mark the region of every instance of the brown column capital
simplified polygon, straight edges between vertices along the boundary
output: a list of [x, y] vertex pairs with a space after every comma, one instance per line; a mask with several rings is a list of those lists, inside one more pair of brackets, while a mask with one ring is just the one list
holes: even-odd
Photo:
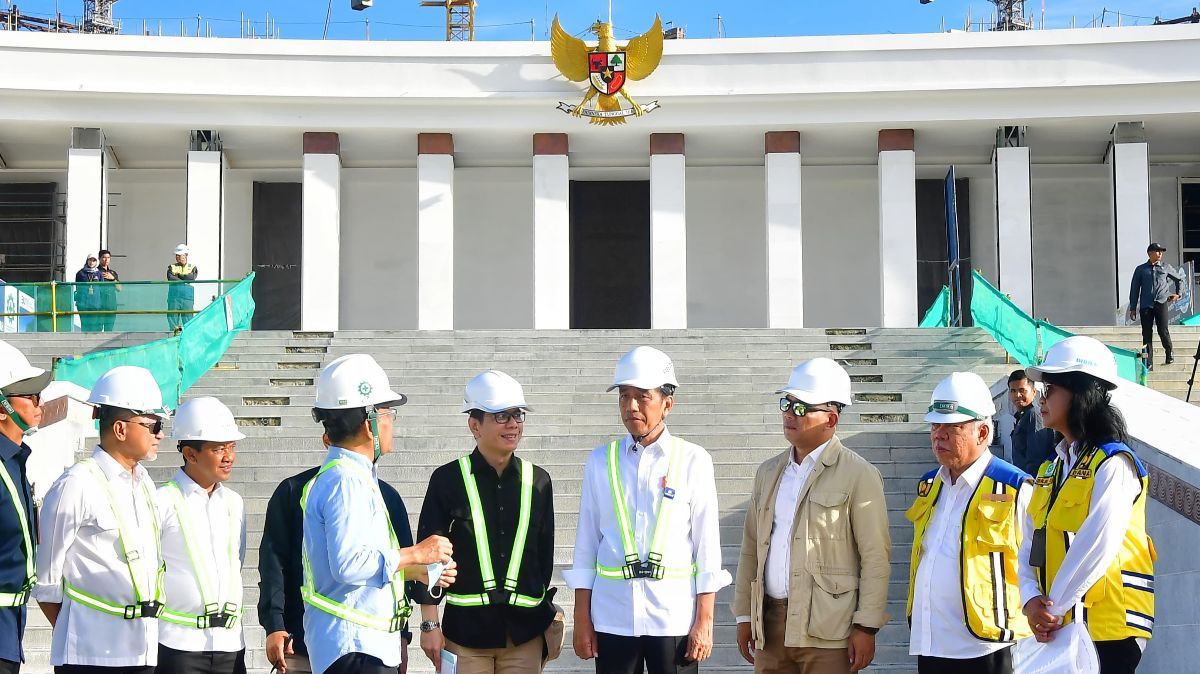
[[453, 138], [453, 134], [447, 133], [418, 133], [418, 155], [454, 155]]
[[800, 133], [797, 131], [774, 131], [765, 133], [765, 153], [800, 153]]
[[654, 133], [650, 135], [650, 155], [656, 155], [685, 154], [684, 147], [684, 133]]
[[340, 138], [338, 133], [334, 132], [305, 132], [303, 135], [303, 154], [325, 154], [340, 155]]
[[533, 136], [533, 155], [567, 155], [569, 147], [568, 135], [564, 133], [535, 133]]
[[884, 129], [879, 131], [878, 136], [878, 151], [915, 150], [915, 133], [913, 129]]

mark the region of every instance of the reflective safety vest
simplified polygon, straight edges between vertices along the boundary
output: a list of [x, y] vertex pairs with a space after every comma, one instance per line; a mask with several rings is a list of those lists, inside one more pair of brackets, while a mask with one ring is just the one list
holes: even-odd
[[545, 596], [545, 588], [538, 597], [518, 594], [516, 590], [519, 572], [524, 553], [530, 521], [534, 476], [534, 467], [531, 462], [518, 459], [521, 485], [519, 518], [511, 555], [502, 590], [498, 590], [487, 533], [487, 527], [476, 481], [471, 471], [470, 457], [461, 457], [457, 462], [461, 472], [470, 507], [475, 540], [484, 592], [477, 594], [448, 593], [446, 599], [448, 604], [459, 606], [484, 606], [495, 603], [502, 603], [525, 608], [534, 608], [541, 605]]
[[[393, 574], [389, 584], [393, 598], [393, 614], [389, 617], [380, 617], [321, 595], [315, 588], [307, 547], [302, 545], [304, 584], [301, 589], [303, 602], [335, 617], [360, 626], [391, 633], [400, 631], [404, 628], [411, 613], [411, 605], [404, 591], [405, 575], [402, 568]], [[397, 551], [401, 548], [377, 483], [368, 471], [351, 461], [339, 458], [327, 462], [303, 488], [301, 502], [302, 512], [306, 512], [307, 500], [312, 485], [328, 470], [339, 464], [367, 473], [374, 487], [374, 495], [387, 523], [390, 546]]]
[[[173, 480], [166, 484], [164, 490], [172, 504], [192, 569], [204, 610], [204, 614], [193, 614], [165, 607], [160, 619], [174, 624], [201, 629], [214, 628], [233, 628], [242, 614], [242, 608], [237, 602], [219, 601], [217, 587], [210, 576], [209, 569], [201, 555], [204, 550], [198, 546], [195, 530], [182, 493], [177, 483]], [[229, 531], [227, 550], [228, 573], [231, 577], [226, 592], [240, 592], [240, 564], [239, 553], [240, 528], [237, 516], [232, 508], [227, 508]]]
[[22, 534], [22, 542], [24, 547], [26, 574], [21, 589], [15, 592], [0, 592], [0, 607], [19, 607], [25, 605], [28, 601], [32, 588], [36, 582], [35, 561], [35, 556], [30, 527], [24, 501], [20, 493], [6, 468], [0, 464], [0, 476], [15, 508]]
[[[159, 524], [153, 495], [150, 491], [148, 480], [141, 480], [143, 496], [147, 509], [150, 513], [159, 567], [154, 574], [147, 573], [145, 567], [146, 560], [142, 558], [139, 550], [130, 548], [130, 543], [137, 540], [135, 532], [127, 525], [110, 482], [94, 459], [88, 458], [80, 462], [97, 483], [98, 487], [105, 495], [118, 522], [118, 540], [129, 571], [135, 602], [127, 605], [115, 602], [63, 580], [64, 594], [80, 605], [97, 611], [128, 620], [143, 618], [158, 618], [163, 610], [163, 576], [166, 568], [162, 561]], [[142, 581], [148, 576], [154, 577], [153, 587], [145, 588]]]
[[607, 472], [625, 556], [625, 565], [620, 567], [607, 567], [597, 563], [596, 572], [599, 577], [617, 580], [626, 580], [642, 578], [655, 580], [689, 578], [696, 574], [696, 565], [677, 567], [663, 567], [662, 540], [671, 520], [679, 476], [679, 464], [683, 453], [679, 439], [672, 437], [672, 445], [667, 451], [669, 465], [662, 489], [656, 521], [646, 561], [641, 560], [637, 547], [620, 478], [618, 459], [619, 440], [612, 441], [607, 447]]
[[1154, 620], [1154, 563], [1156, 556], [1153, 543], [1146, 530], [1145, 507], [1148, 490], [1148, 472], [1131, 449], [1122, 443], [1115, 442], [1083, 450], [1069, 473], [1064, 476], [1065, 464], [1059, 457], [1043, 464], [1036, 479], [1036, 488], [1031, 500], [1029, 514], [1035, 527], [1045, 530], [1045, 568], [1035, 568], [1043, 595], [1048, 593], [1075, 536], [1088, 516], [1097, 471], [1106, 460], [1129, 460], [1137, 473], [1142, 489], [1136, 498], [1121, 548], [1101, 578], [1086, 591], [1081, 602], [1063, 615], [1063, 625], [1077, 619], [1085, 622], [1093, 641], [1112, 641], [1130, 637], [1151, 638]]
[[[962, 603], [967, 630], [978, 640], [993, 642], [1010, 642], [1032, 634], [1023, 612], [1019, 590], [1018, 559], [1022, 522], [1017, 521], [1016, 507], [1019, 490], [1032, 476], [1000, 459], [993, 456], [963, 513], [959, 556]], [[907, 614], [911, 622], [918, 566], [924, 553], [924, 536], [935, 511], [943, 483], [938, 477], [938, 469], [923, 475], [918, 485], [918, 498], [905, 514], [915, 527], [910, 563]]]

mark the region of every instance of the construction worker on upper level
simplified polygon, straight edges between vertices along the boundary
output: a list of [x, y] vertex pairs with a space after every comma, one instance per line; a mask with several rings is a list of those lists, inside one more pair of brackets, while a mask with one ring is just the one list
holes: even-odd
[[43, 418], [40, 395], [52, 378], [52, 373], [30, 365], [24, 354], [6, 342], [0, 341], [0, 464], [0, 479], [5, 487], [0, 490], [0, 539], [8, 542], [0, 551], [0, 674], [14, 674], [20, 671], [24, 656], [22, 641], [27, 618], [26, 605], [35, 580], [35, 513], [31, 487], [27, 477], [26, 466], [31, 450], [24, 442], [25, 436], [36, 431]]
[[243, 500], [235, 491], [223, 485], [231, 476], [236, 457], [237, 441], [244, 438], [230, 410], [215, 397], [199, 397], [182, 403], [174, 416], [172, 434], [184, 463], [172, 480], [158, 489], [157, 498], [165, 573], [166, 606], [160, 620], [157, 674], [246, 674], [245, 647], [241, 618], [243, 588], [241, 570], [245, 559], [246, 527]]
[[1115, 357], [1105, 345], [1091, 337], [1073, 336], [1051, 346], [1042, 364], [1026, 369], [1031, 379], [1045, 383], [1041, 404], [1043, 423], [1063, 436], [1052, 459], [1043, 464], [1036, 477], [1021, 550], [1021, 592], [1029, 624], [1040, 641], [1053, 640], [1056, 631], [1075, 620], [1084, 623], [1096, 648], [1102, 674], [1134, 673], [1154, 624], [1154, 547], [1146, 529], [1146, 504], [1149, 493], [1147, 469], [1129, 446], [1124, 418], [1111, 401], [1110, 392], [1120, 384]]
[[717, 495], [712, 458], [703, 448], [672, 435], [666, 425], [678, 384], [673, 363], [668, 356], [654, 347], [640, 346], [619, 359], [610, 391], [617, 389], [620, 416], [628, 434], [599, 447], [590, 454], [585, 465], [572, 569], [563, 572], [565, 582], [575, 591], [574, 648], [579, 658], [597, 658], [596, 669], [600, 674], [631, 674], [647, 668], [653, 673], [697, 672], [699, 663], [711, 655], [716, 592], [731, 582], [730, 574], [722, 568]]
[[415, 546], [401, 548], [378, 484], [376, 461], [392, 449], [395, 415], [407, 397], [393, 391], [385, 371], [367, 354], [352, 354], [335, 359], [322, 370], [317, 383], [313, 419], [323, 425], [329, 448], [324, 464], [302, 493], [304, 583], [301, 594], [306, 605], [303, 624], [312, 671], [316, 674], [394, 674], [401, 663], [401, 637], [411, 610], [405, 587], [405, 579], [426, 580], [426, 564], [445, 563], [438, 586], [449, 587], [456, 573], [449, 540], [433, 535]]
[[91, 456], [68, 469], [47, 492], [40, 515], [40, 546], [37, 558], [37, 582], [34, 595], [53, 628], [51, 660], [57, 674], [76, 674], [113, 669], [132, 674], [150, 674], [155, 668], [158, 653], [159, 617], [163, 610], [163, 569], [154, 485], [141, 462], [156, 458], [167, 413], [158, 384], [148, 370], [134, 366], [117, 366], [99, 377], [88, 396], [99, 422], [100, 443]]
[[552, 484], [547, 471], [515, 455], [521, 440], [528, 406], [521, 385], [510, 375], [489, 369], [467, 382], [462, 409], [476, 444], [474, 451], [435, 470], [430, 478], [418, 525], [418, 536], [443, 535], [449, 538], [457, 555], [459, 573], [452, 591], [447, 594], [442, 624], [438, 624], [438, 598], [417, 590], [422, 612], [421, 646], [439, 671], [443, 648], [456, 655], [458, 674], [494, 674], [498, 672], [538, 672], [543, 666], [548, 641], [542, 636], [555, 618], [550, 585], [554, 567], [554, 514]]
[[915, 501], [905, 514], [915, 529], [910, 559], [907, 614], [910, 622], [910, 655], [916, 655], [919, 674], [1013, 674], [1011, 647], [1016, 639], [1031, 635], [1019, 609], [1018, 560], [1021, 532], [1032, 489], [1032, 476], [990, 453], [996, 410], [989, 387], [976, 373], [955, 371], [935, 387], [925, 420], [931, 424], [930, 436], [933, 453], [941, 467], [925, 474], [917, 484]]

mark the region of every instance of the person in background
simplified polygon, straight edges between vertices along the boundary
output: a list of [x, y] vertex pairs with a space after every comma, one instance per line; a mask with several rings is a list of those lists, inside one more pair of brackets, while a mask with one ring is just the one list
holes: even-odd
[[117, 294], [121, 289], [119, 283], [120, 279], [117, 271], [110, 266], [112, 255], [109, 250], [99, 250], [99, 269], [101, 273], [101, 281], [107, 284], [100, 287], [98, 293], [98, 309], [108, 312], [97, 316], [96, 326], [99, 332], [112, 332], [115, 326], [117, 303]]
[[[168, 311], [173, 312], [167, 314], [169, 329], [176, 332], [180, 330], [193, 316], [191, 312], [194, 308], [194, 289], [192, 283], [173, 283], [168, 287], [167, 302]], [[167, 281], [180, 282], [195, 281], [199, 269], [188, 261], [190, 250], [186, 244], [179, 244], [174, 251], [175, 262], [167, 267], [166, 275]]]
[[1157, 330], [1165, 352], [1164, 366], [1173, 363], [1173, 348], [1168, 326], [1169, 322], [1168, 313], [1170, 304], [1180, 298], [1181, 291], [1182, 273], [1162, 261], [1163, 254], [1167, 249], [1159, 243], [1151, 243], [1147, 249], [1148, 261], [1135, 268], [1131, 284], [1128, 312], [1131, 320], [1140, 317], [1147, 370], [1153, 370], [1153, 341], [1152, 328], [1157, 322]]
[[1015, 422], [1010, 436], [1012, 444], [1012, 464], [1029, 474], [1035, 474], [1042, 463], [1053, 456], [1056, 442], [1053, 429], [1044, 428], [1040, 414], [1034, 407], [1038, 393], [1036, 384], [1027, 377], [1025, 370], [1019, 369], [1012, 372], [1008, 379], [1009, 396], [1013, 407]]
[[[100, 309], [100, 288], [86, 284], [100, 282], [104, 280], [103, 272], [99, 269], [99, 259], [94, 255], [89, 255], [84, 266], [76, 274], [75, 278], [74, 297], [77, 311], [83, 312], [94, 311]], [[100, 327], [99, 315], [82, 313], [79, 316], [82, 332], [89, 332], [98, 331]]]

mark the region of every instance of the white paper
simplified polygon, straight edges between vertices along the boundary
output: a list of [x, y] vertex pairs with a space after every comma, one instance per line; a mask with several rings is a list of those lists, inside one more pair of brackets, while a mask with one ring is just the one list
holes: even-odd
[[446, 650], [442, 650], [441, 655], [441, 666], [439, 674], [456, 674], [457, 660], [457, 656], [453, 653]]

